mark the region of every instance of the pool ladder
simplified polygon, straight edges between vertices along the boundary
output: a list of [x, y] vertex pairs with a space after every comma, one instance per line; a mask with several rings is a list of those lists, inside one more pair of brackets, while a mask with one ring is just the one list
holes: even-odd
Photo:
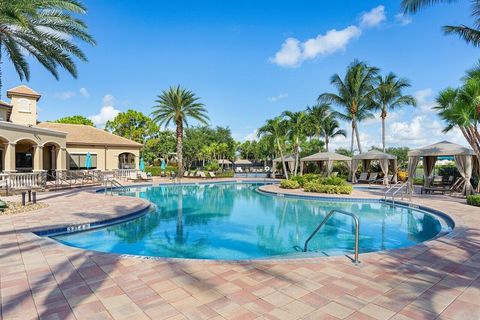
[[333, 214], [337, 213], [345, 215], [352, 217], [353, 220], [355, 225], [355, 252], [354, 263], [357, 265], [359, 262], [359, 233], [360, 223], [357, 215], [354, 214], [346, 211], [335, 209], [329, 212], [317, 227], [308, 238], [305, 242], [303, 251], [306, 252], [308, 251], [308, 245], [311, 240], [320, 230], [326, 223], [331, 216], [333, 216]]
[[401, 193], [402, 189], [405, 188], [405, 194], [409, 193], [409, 201], [411, 204], [412, 198], [412, 194], [408, 189], [408, 180], [404, 182], [398, 182], [386, 190], [384, 194], [384, 198], [385, 202], [387, 201], [387, 197], [390, 192], [393, 191], [391, 195], [392, 206], [393, 205], [395, 204], [395, 198], [400, 191], [402, 201], [404, 193]]
[[110, 194], [113, 195], [113, 190], [114, 188], [118, 188], [122, 190], [122, 191], [126, 191], [126, 186], [123, 185], [114, 178], [109, 178], [111, 179], [105, 179], [105, 195], [109, 194], [108, 193], [108, 184], [110, 184]]

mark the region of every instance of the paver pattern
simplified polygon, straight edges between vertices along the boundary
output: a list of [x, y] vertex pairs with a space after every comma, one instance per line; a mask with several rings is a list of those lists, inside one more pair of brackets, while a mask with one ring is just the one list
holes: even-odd
[[[410, 248], [360, 255], [361, 263], [356, 267], [347, 257], [231, 262], [172, 259], [149, 260], [82, 250], [62, 245], [52, 240], [38, 237], [30, 232], [38, 229], [104, 220], [111, 217], [124, 215], [148, 206], [143, 199], [105, 196], [84, 190], [42, 194], [40, 200], [49, 202], [49, 208], [14, 216], [0, 216], [0, 284], [1, 316], [5, 319], [268, 319], [480, 319], [480, 209], [468, 206], [461, 199], [444, 196], [416, 196], [414, 202], [440, 210], [448, 214], [455, 220], [456, 228], [451, 234]], [[355, 191], [354, 197], [380, 197], [375, 192]], [[269, 190], [280, 191], [276, 186], [268, 186]]]

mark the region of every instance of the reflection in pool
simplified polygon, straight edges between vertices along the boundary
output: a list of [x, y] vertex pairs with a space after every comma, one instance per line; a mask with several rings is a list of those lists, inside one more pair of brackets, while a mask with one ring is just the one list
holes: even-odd
[[[53, 238], [70, 246], [105, 252], [163, 257], [218, 259], [252, 259], [294, 255], [301, 255], [294, 247], [303, 247], [305, 240], [330, 210], [340, 209], [357, 214], [360, 220], [360, 253], [411, 246], [434, 237], [443, 229], [439, 218], [426, 212], [401, 206], [393, 206], [376, 201], [366, 201], [352, 202], [307, 200], [261, 194], [255, 190], [258, 184], [248, 183], [211, 184], [141, 187], [131, 189], [126, 195], [136, 197], [146, 198], [156, 205], [152, 210], [140, 217], [130, 221], [94, 230], [57, 236]], [[354, 226], [350, 217], [335, 214], [321, 231], [309, 244], [309, 249], [324, 254], [333, 255], [344, 254], [352, 251], [354, 240]]]

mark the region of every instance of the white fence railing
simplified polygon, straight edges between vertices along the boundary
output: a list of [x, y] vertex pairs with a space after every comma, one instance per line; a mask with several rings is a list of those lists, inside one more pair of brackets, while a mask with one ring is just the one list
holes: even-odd
[[132, 175], [136, 175], [139, 170], [135, 169], [115, 169], [117, 170], [113, 170], [116, 178], [121, 178], [123, 179], [131, 177]]
[[38, 173], [6, 173], [0, 174], [0, 187], [8, 189], [6, 190], [13, 189], [25, 189], [44, 188], [46, 181], [46, 172], [40, 172]]

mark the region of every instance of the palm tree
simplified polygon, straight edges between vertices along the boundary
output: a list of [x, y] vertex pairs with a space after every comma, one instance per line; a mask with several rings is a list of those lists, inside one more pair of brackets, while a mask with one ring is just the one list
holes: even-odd
[[160, 95], [155, 102], [158, 104], [153, 107], [154, 111], [152, 112], [153, 120], [159, 124], [159, 126], [165, 125], [167, 128], [172, 121], [176, 127], [177, 153], [177, 156], [179, 175], [183, 176], [183, 134], [184, 126], [188, 127], [188, 117], [198, 121], [203, 124], [207, 125], [209, 118], [203, 103], [199, 103], [199, 98], [192, 92], [178, 85], [177, 87], [171, 87]]
[[374, 116], [370, 111], [373, 105], [373, 96], [375, 92], [375, 83], [379, 68], [369, 66], [364, 62], [355, 60], [348, 66], [347, 71], [343, 79], [337, 74], [333, 75], [330, 82], [337, 90], [337, 94], [333, 93], [325, 93], [320, 95], [318, 99], [319, 103], [331, 103], [344, 108], [345, 112], [334, 112], [335, 116], [343, 120], [351, 122], [352, 129], [351, 152], [353, 152], [355, 135], [359, 152], [362, 152], [358, 127], [358, 123]]
[[304, 138], [308, 128], [307, 113], [303, 111], [296, 112], [286, 111], [281, 114], [285, 118], [287, 125], [287, 130], [286, 132], [287, 136], [291, 142], [295, 155], [294, 170], [294, 174], [296, 177], [298, 170], [299, 159], [300, 149], [300, 141]]
[[346, 137], [346, 131], [342, 129], [338, 129], [340, 128], [339, 123], [335, 117], [333, 113], [326, 118], [324, 119], [323, 126], [323, 134], [325, 141], [325, 146], [327, 153], [329, 150], [329, 144], [330, 138], [334, 138], [338, 136], [342, 136]]
[[277, 117], [266, 121], [264, 125], [258, 129], [258, 137], [269, 137], [273, 140], [275, 145], [274, 148], [279, 152], [283, 168], [284, 174], [286, 179], [288, 179], [288, 173], [286, 165], [284, 158], [283, 148], [286, 129], [285, 121], [281, 117]]
[[307, 107], [308, 119], [308, 124], [309, 128], [307, 130], [311, 132], [312, 135], [316, 136], [319, 142], [322, 136], [325, 136], [325, 132], [324, 123], [327, 118], [331, 115], [332, 110], [329, 104], [323, 103], [325, 104], [319, 104], [312, 107]]
[[[466, 41], [468, 43], [470, 43], [477, 47], [480, 45], [480, 1], [472, 1], [472, 12], [471, 14], [475, 21], [473, 27], [469, 27], [465, 25], [453, 26], [444, 26], [443, 29], [446, 34], [455, 34]], [[414, 14], [424, 7], [436, 4], [442, 3], [446, 3], [455, 2], [452, 0], [402, 0], [402, 7], [406, 13], [410, 13]]]
[[[1, 54], [5, 51], [7, 57], [12, 63], [20, 79], [30, 80], [30, 69], [26, 58], [27, 54], [33, 57], [42, 65], [57, 79], [59, 78], [58, 69], [60, 67], [68, 71], [73, 77], [77, 77], [77, 71], [73, 56], [83, 61], [88, 61], [82, 50], [73, 42], [74, 38], [93, 45], [95, 41], [89, 33], [86, 24], [73, 15], [86, 14], [87, 10], [78, 0], [1, 0], [0, 5], [0, 65], [3, 61]], [[2, 86], [0, 69], [0, 94]]]
[[406, 79], [397, 77], [394, 73], [389, 73], [384, 77], [378, 76], [377, 80], [378, 82], [378, 86], [375, 91], [375, 103], [373, 108], [380, 111], [380, 115], [382, 122], [382, 137], [383, 153], [386, 149], [385, 136], [385, 123], [388, 111], [393, 110], [406, 105], [416, 106], [416, 99], [410, 95], [403, 95], [402, 90], [410, 86], [410, 82]]

